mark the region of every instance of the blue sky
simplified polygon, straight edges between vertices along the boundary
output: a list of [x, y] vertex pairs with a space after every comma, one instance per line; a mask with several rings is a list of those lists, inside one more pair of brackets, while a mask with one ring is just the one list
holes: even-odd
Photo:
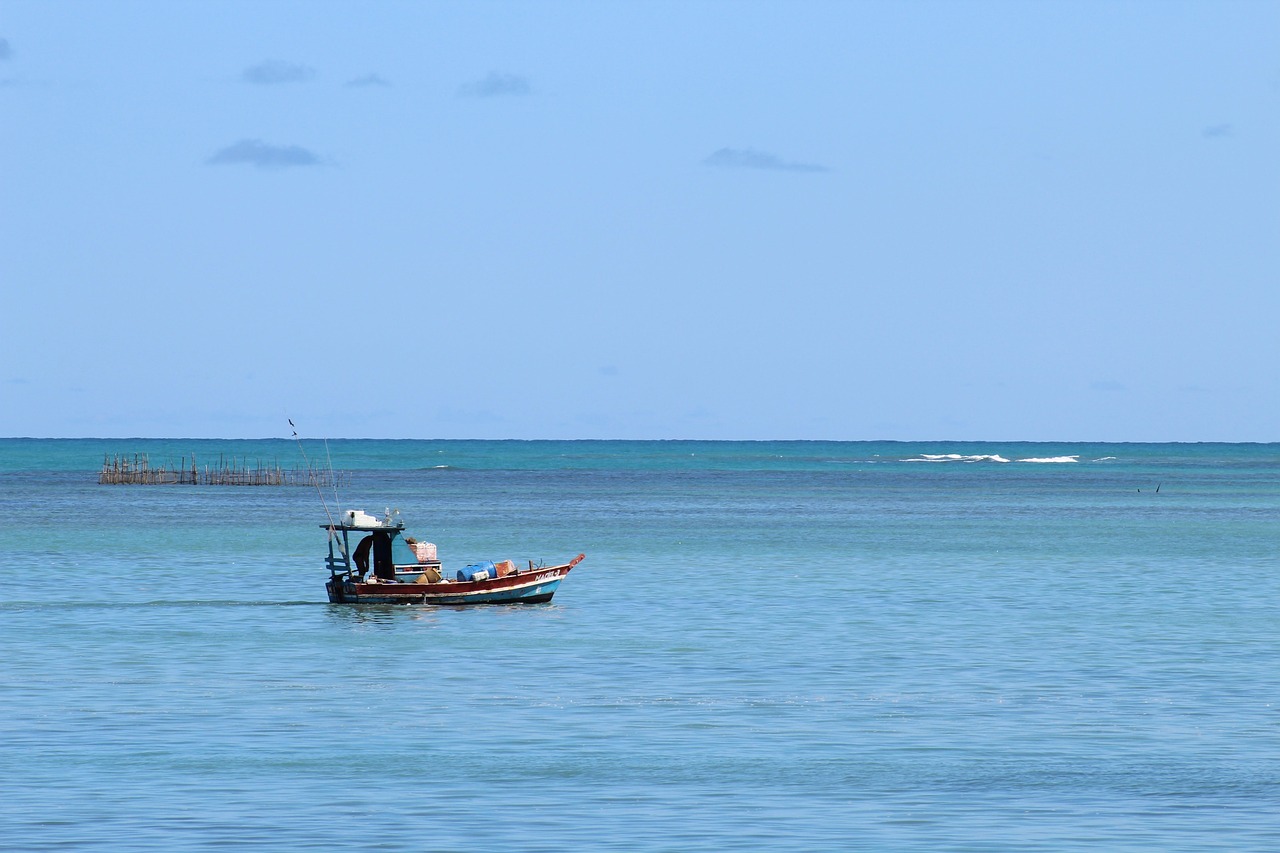
[[1280, 2], [684, 2], [678, 3], [2, 2], [0, 37], [0, 436], [287, 437], [289, 416], [311, 437], [1131, 440], [1280, 440]]

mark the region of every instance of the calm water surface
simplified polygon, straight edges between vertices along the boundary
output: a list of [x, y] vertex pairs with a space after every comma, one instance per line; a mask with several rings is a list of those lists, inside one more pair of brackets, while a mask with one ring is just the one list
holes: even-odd
[[[9, 592], [0, 608], [0, 835], [9, 849], [778, 850], [1273, 850], [1280, 846], [1280, 445], [331, 441], [326, 452], [349, 476], [338, 498], [344, 508], [400, 509], [412, 533], [438, 544], [447, 568], [480, 559], [561, 560], [587, 552], [551, 605], [454, 609], [327, 605], [323, 590], [324, 509], [315, 489], [97, 485], [103, 454], [147, 452], [153, 461], [197, 454], [301, 465], [295, 444], [134, 439], [130, 441], [0, 440], [0, 573]], [[311, 460], [327, 458], [323, 444], [306, 444]]]

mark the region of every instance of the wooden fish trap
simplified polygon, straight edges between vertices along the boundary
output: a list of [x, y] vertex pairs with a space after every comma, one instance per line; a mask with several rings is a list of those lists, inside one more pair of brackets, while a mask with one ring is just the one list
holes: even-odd
[[346, 473], [307, 468], [285, 469], [277, 463], [270, 464], [220, 455], [217, 465], [199, 466], [193, 453], [189, 465], [184, 455], [177, 465], [169, 461], [153, 467], [146, 453], [105, 455], [98, 483], [109, 485], [215, 485], [238, 486], [303, 486], [334, 488], [345, 485], [348, 477]]

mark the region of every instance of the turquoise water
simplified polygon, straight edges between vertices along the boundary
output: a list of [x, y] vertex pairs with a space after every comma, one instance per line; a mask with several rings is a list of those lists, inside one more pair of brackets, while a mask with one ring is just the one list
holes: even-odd
[[1280, 571], [1280, 445], [334, 441], [306, 443], [306, 454], [350, 473], [339, 497], [343, 508], [399, 508], [411, 532], [438, 544], [447, 568], [484, 558], [559, 561], [587, 552], [551, 605], [466, 610], [327, 605], [322, 502], [314, 489], [96, 485], [104, 454], [147, 452], [152, 460], [229, 456], [300, 466], [299, 448], [291, 443], [136, 440], [0, 440], [0, 572], [9, 591], [0, 608], [0, 837], [9, 849], [728, 850], [1272, 850], [1280, 846]]

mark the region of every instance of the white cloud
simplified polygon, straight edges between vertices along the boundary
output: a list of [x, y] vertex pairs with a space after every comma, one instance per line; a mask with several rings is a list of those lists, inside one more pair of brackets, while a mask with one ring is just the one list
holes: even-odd
[[362, 88], [373, 87], [389, 87], [393, 84], [375, 72], [347, 81], [344, 85], [348, 87]]
[[529, 80], [524, 76], [506, 73], [492, 72], [482, 80], [465, 84], [459, 88], [459, 96], [478, 97], [522, 96], [531, 94], [532, 90]]
[[304, 65], [275, 60], [268, 60], [246, 69], [242, 74], [244, 81], [257, 85], [271, 85], [309, 81], [315, 77], [315, 70]]
[[748, 149], [721, 148], [704, 159], [704, 165], [726, 168], [749, 169], [800, 172], [824, 172], [831, 171], [823, 165], [786, 161], [774, 154]]
[[265, 169], [282, 169], [297, 166], [311, 166], [320, 164], [320, 159], [311, 151], [300, 146], [292, 145], [282, 146], [269, 144], [257, 139], [244, 139], [219, 150], [205, 161], [208, 165], [230, 165], [243, 164]]

